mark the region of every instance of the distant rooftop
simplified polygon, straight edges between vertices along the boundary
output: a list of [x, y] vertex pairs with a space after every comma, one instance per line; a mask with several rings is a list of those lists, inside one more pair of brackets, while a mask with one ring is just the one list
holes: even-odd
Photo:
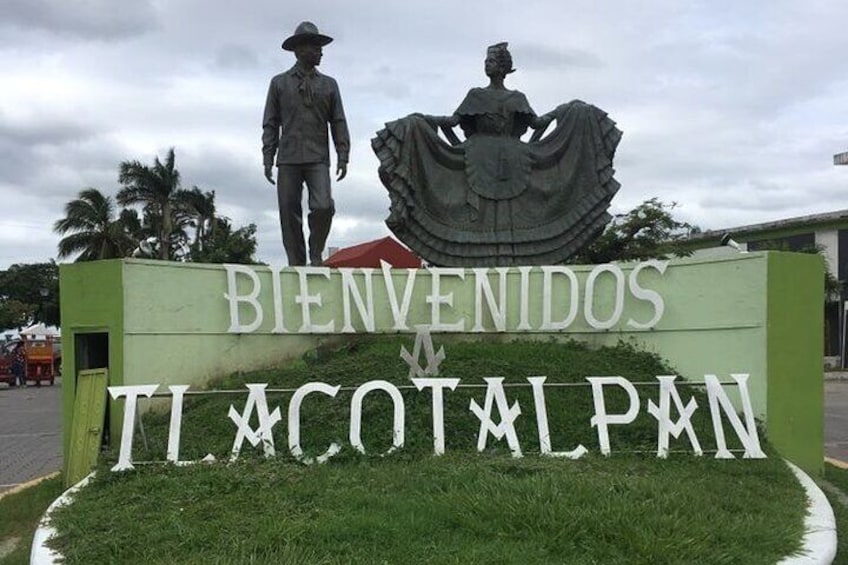
[[688, 240], [695, 241], [719, 238], [725, 233], [729, 233], [733, 236], [753, 235], [757, 233], [800, 228], [834, 224], [845, 224], [848, 228], [848, 209], [830, 212], [796, 217], [761, 223], [705, 231], [698, 233], [691, 234]]

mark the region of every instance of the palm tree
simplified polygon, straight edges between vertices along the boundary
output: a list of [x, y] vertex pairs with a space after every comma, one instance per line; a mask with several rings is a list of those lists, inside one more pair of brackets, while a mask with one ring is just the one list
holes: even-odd
[[86, 188], [79, 193], [78, 198], [67, 203], [65, 207], [65, 217], [55, 222], [54, 231], [65, 236], [58, 244], [59, 259], [80, 253], [76, 261], [85, 261], [124, 257], [130, 254], [136, 243], [122, 220], [115, 217], [116, 209], [111, 197], [105, 196], [97, 188]]
[[194, 240], [191, 245], [192, 253], [202, 252], [207, 239], [214, 228], [216, 215], [215, 198], [215, 191], [202, 192], [197, 186], [193, 186], [192, 190], [181, 191], [179, 197], [183, 213], [187, 215], [195, 232]]
[[156, 156], [153, 166], [144, 165], [137, 161], [124, 161], [119, 166], [119, 181], [124, 187], [117, 193], [117, 201], [122, 205], [143, 204], [146, 217], [159, 217], [161, 221], [157, 227], [160, 259], [169, 260], [175, 212], [180, 184], [180, 175], [175, 166], [174, 148], [170, 148], [163, 164]]

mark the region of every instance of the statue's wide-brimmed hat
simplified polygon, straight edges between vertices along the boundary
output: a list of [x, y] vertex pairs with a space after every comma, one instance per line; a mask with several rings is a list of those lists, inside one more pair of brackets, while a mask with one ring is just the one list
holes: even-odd
[[282, 44], [282, 49], [289, 51], [293, 51], [296, 46], [305, 43], [314, 43], [323, 46], [328, 44], [333, 41], [333, 38], [319, 33], [317, 26], [311, 22], [305, 21], [298, 25], [293, 35], [287, 38]]

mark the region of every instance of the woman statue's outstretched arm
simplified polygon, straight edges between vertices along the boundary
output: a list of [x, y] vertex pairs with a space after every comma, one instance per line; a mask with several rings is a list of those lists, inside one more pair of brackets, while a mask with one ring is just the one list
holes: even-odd
[[451, 145], [459, 145], [461, 142], [452, 129], [459, 124], [460, 120], [459, 116], [455, 114], [450, 116], [436, 116], [417, 113], [411, 115], [424, 120], [427, 124], [435, 130], [440, 128]]
[[539, 129], [544, 130], [555, 118], [555, 114], [552, 112], [539, 116], [534, 116], [530, 121], [529, 125], [532, 129], [539, 130]]
[[443, 116], [425, 115], [421, 114], [420, 116], [429, 124], [435, 127], [440, 127], [451, 128], [457, 126], [459, 123], [459, 116], [455, 114], [448, 116]]
[[543, 136], [551, 122], [556, 119], [556, 112], [550, 112], [541, 116], [534, 116], [530, 121], [530, 127], [535, 130], [531, 136], [530, 143], [539, 141]]

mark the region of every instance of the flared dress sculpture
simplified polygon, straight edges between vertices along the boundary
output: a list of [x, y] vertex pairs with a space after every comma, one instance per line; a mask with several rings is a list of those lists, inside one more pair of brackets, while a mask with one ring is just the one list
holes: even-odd
[[388, 123], [372, 141], [372, 147], [380, 161], [379, 175], [390, 194], [391, 205], [386, 224], [399, 239], [432, 265], [474, 267], [557, 264], [566, 260], [601, 232], [611, 218], [606, 211], [619, 185], [613, 177], [612, 159], [622, 134], [602, 110], [578, 100], [560, 106], [553, 112], [557, 126], [543, 138], [538, 130], [528, 143], [520, 139], [536, 117], [523, 93], [504, 89], [473, 88], [455, 113], [466, 139], [460, 142], [448, 127], [446, 133], [452, 144], [445, 141], [424, 117], [416, 114]]

